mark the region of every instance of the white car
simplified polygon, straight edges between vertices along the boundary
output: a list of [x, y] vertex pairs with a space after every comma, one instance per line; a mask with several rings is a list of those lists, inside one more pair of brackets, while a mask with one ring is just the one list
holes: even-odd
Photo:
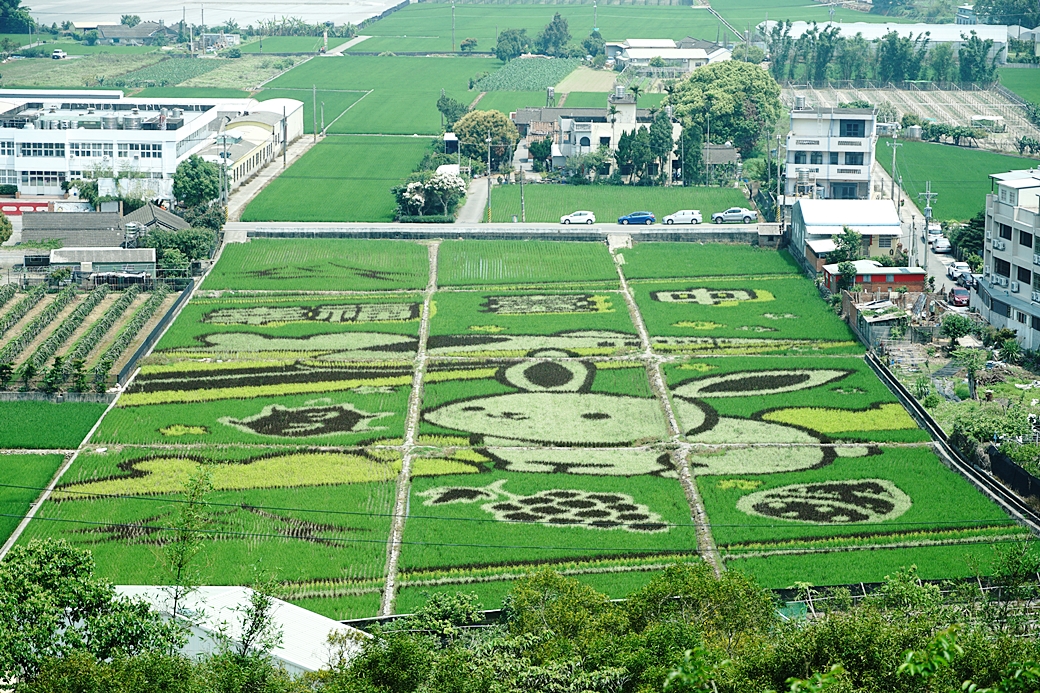
[[68, 57], [67, 53], [64, 51], [59, 49], [55, 49], [51, 54], [52, 59], [64, 59]]
[[966, 262], [954, 262], [947, 268], [947, 275], [949, 279], [955, 280], [963, 274], [971, 274], [971, 268]]
[[948, 254], [952, 252], [952, 247], [948, 239], [944, 237], [940, 237], [933, 242], [932, 249], [935, 254]]
[[663, 223], [668, 224], [698, 224], [702, 223], [702, 215], [700, 210], [680, 210], [663, 218]]
[[596, 223], [596, 216], [590, 211], [576, 211], [572, 213], [561, 217], [560, 222], [563, 224], [585, 224], [590, 225]]
[[743, 208], [733, 207], [722, 212], [714, 213], [712, 216], [713, 223], [720, 224], [727, 222], [741, 222], [748, 224], [757, 219], [757, 213], [751, 210]]
[[927, 227], [927, 241], [930, 245], [936, 240], [943, 237], [941, 226], [934, 224]]

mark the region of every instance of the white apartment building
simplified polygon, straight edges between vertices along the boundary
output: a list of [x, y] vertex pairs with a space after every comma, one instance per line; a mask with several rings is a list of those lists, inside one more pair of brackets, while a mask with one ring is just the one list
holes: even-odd
[[[16, 184], [22, 197], [63, 195], [62, 183], [81, 178], [149, 179], [147, 187], [155, 198], [171, 199], [172, 181], [177, 165], [193, 154], [200, 153], [212, 144], [228, 123], [254, 113], [270, 127], [270, 141], [260, 148], [265, 162], [279, 154], [283, 140], [291, 142], [303, 133], [303, 103], [286, 98], [262, 102], [251, 99], [182, 99], [125, 97], [120, 91], [0, 90], [0, 184]], [[254, 146], [248, 155], [257, 154]]]
[[1017, 340], [1027, 349], [1040, 349], [1040, 169], [1027, 169], [991, 175], [995, 191], [987, 196], [983, 277], [971, 299], [971, 306], [979, 311], [988, 322], [998, 328], [1006, 327], [1017, 331]]
[[872, 108], [801, 108], [797, 107], [790, 112], [790, 130], [786, 139], [787, 160], [786, 188], [787, 204], [793, 204], [793, 198], [864, 200], [870, 199], [874, 148], [876, 141], [876, 115]]

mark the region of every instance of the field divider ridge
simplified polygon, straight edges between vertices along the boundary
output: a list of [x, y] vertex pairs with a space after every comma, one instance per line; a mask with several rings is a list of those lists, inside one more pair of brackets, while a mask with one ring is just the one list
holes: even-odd
[[424, 298], [412, 385], [406, 418], [401, 471], [398, 478], [397, 495], [387, 548], [386, 580], [381, 600], [379, 616], [392, 615], [395, 596], [397, 572], [410, 491], [410, 468], [413, 461], [416, 435], [422, 403], [423, 381], [427, 360], [426, 348], [429, 335], [430, 312], [433, 296], [437, 288], [437, 265], [439, 242], [433, 242], [428, 246], [429, 276]]
[[323, 134], [328, 131], [329, 128], [352, 108], [363, 100], [374, 91], [370, 89], [362, 96], [352, 103], [342, 112], [326, 126], [323, 129]]
[[615, 252], [611, 250], [621, 289], [633, 323], [636, 327], [643, 349], [643, 358], [651, 388], [655, 393], [666, 419], [669, 435], [679, 448], [670, 454], [677, 470], [679, 480], [691, 510], [691, 517], [696, 525], [697, 549], [703, 560], [719, 575], [726, 568], [712, 536], [707, 512], [689, 468], [688, 461], [690, 446], [680, 441], [682, 432], [673, 409], [661, 368], [662, 359], [654, 353], [647, 328]]

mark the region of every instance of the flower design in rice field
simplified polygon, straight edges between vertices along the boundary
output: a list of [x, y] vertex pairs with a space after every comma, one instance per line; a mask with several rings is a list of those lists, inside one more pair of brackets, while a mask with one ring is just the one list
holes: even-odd
[[368, 303], [307, 306], [263, 306], [217, 309], [204, 315], [203, 322], [225, 325], [240, 325], [269, 326], [305, 322], [347, 323], [401, 322], [419, 319], [420, 307], [418, 303], [411, 303]]
[[876, 523], [898, 518], [911, 507], [911, 499], [891, 481], [880, 479], [860, 479], [798, 484], [769, 489], [744, 496], [737, 501], [737, 508], [745, 513], [772, 519], [780, 519], [819, 524], [841, 524]]
[[481, 308], [481, 312], [503, 315], [567, 314], [612, 312], [610, 297], [587, 294], [525, 294], [523, 295], [509, 295], [487, 296]]
[[502, 479], [483, 487], [437, 487], [418, 494], [426, 499], [423, 505], [430, 506], [487, 501], [480, 507], [500, 521], [519, 523], [534, 523], [552, 526], [569, 526], [603, 530], [621, 529], [626, 531], [642, 533], [655, 533], [667, 531], [669, 527], [659, 514], [650, 511], [648, 507], [635, 501], [631, 495], [614, 492], [593, 492], [575, 489], [547, 489], [528, 496], [513, 494], [503, 489], [506, 480]]
[[380, 418], [391, 416], [392, 412], [369, 413], [358, 409], [348, 402], [339, 404], [318, 404], [294, 408], [288, 408], [277, 404], [267, 406], [258, 414], [240, 419], [225, 417], [218, 419], [219, 422], [237, 428], [242, 431], [261, 435], [281, 437], [305, 437], [357, 432], [385, 430], [385, 427], [372, 427], [371, 423]]

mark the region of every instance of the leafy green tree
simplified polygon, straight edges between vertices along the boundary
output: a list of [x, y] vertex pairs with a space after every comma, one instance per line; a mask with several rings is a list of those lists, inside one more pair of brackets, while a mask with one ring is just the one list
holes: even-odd
[[655, 115], [649, 130], [649, 143], [651, 156], [658, 161], [661, 175], [669, 175], [668, 166], [675, 144], [672, 135], [672, 123], [666, 112], [660, 111]]
[[915, 37], [909, 36], [901, 36], [895, 31], [891, 31], [879, 40], [877, 51], [878, 78], [885, 82], [897, 82], [917, 80], [920, 74], [922, 64], [927, 53], [929, 41], [929, 32], [924, 32]]
[[91, 46], [95, 46], [99, 37], [97, 30], [89, 30], [84, 36], [84, 38], [86, 45]]
[[0, 565], [0, 670], [0, 677], [7, 681], [32, 681], [48, 659], [80, 654], [100, 661], [120, 655], [132, 655], [175, 647], [180, 643], [177, 630], [142, 603], [118, 597], [111, 583], [96, 576], [94, 561], [90, 554], [74, 547], [64, 540], [35, 540], [16, 545]]
[[446, 130], [450, 131], [458, 120], [467, 113], [469, 109], [467, 105], [449, 96], [442, 94], [437, 101], [437, 108], [444, 118]]
[[12, 224], [9, 218], [0, 211], [0, 243], [5, 242], [10, 239], [13, 232]]
[[405, 625], [408, 629], [435, 634], [442, 637], [456, 637], [461, 634], [460, 627], [473, 625], [483, 621], [482, 606], [477, 595], [473, 593], [450, 593], [437, 592], [427, 595], [427, 599], [423, 606], [410, 618], [405, 621]]
[[786, 78], [794, 49], [795, 40], [791, 36], [791, 20], [784, 20], [774, 24], [770, 31], [768, 39], [768, 53], [770, 60], [770, 72], [775, 80], [782, 80]]
[[506, 29], [499, 34], [495, 50], [495, 54], [498, 59], [504, 62], [511, 60], [530, 50], [530, 40], [526, 33], [526, 29]]
[[537, 163], [545, 164], [552, 158], [552, 141], [549, 137], [544, 139], [531, 142], [528, 147], [529, 156]]
[[207, 204], [218, 197], [219, 191], [219, 170], [215, 164], [205, 161], [196, 155], [192, 155], [177, 166], [174, 176], [173, 191], [175, 197], [188, 207]]
[[835, 249], [828, 254], [828, 262], [832, 264], [837, 263], [849, 262], [850, 263], [863, 258], [862, 235], [847, 226], [843, 226], [843, 232], [834, 238], [835, 245]]
[[748, 46], [744, 42], [735, 47], [732, 53], [732, 59], [755, 64], [760, 64], [765, 60], [766, 54], [764, 50], [756, 46]]
[[838, 264], [839, 279], [837, 287], [839, 292], [845, 290], [850, 290], [854, 287], [855, 279], [857, 275], [855, 265], [850, 261], [843, 261]]
[[187, 267], [187, 262], [201, 260], [210, 258], [215, 248], [217, 240], [216, 234], [212, 229], [204, 228], [194, 228], [178, 230], [171, 230], [160, 228], [156, 228], [139, 240], [139, 246], [157, 249], [157, 261], [163, 261], [167, 253], [173, 250], [178, 251], [184, 260], [184, 264], [177, 267]]
[[462, 40], [460, 44], [460, 48], [461, 52], [471, 52], [475, 51], [478, 45], [478, 40], [475, 38], [467, 38]]
[[177, 515], [171, 530], [172, 535], [164, 547], [164, 557], [172, 582], [172, 613], [178, 614], [178, 603], [197, 586], [197, 572], [192, 565], [195, 557], [202, 548], [206, 540], [205, 532], [210, 520], [206, 498], [212, 489], [212, 473], [201, 463], [190, 476], [185, 486], [183, 501], [178, 505]]
[[954, 80], [957, 69], [957, 59], [951, 44], [947, 43], [937, 43], [928, 54], [928, 63], [931, 73], [931, 77], [934, 81], [941, 82], [949, 82]]
[[557, 12], [535, 41], [536, 52], [550, 56], [564, 56], [567, 52], [567, 46], [571, 39], [567, 20]]
[[[970, 396], [974, 399], [978, 399], [977, 386], [977, 373], [984, 368], [985, 364], [989, 357], [988, 351], [981, 349], [971, 349], [961, 348], [953, 351], [952, 355], [954, 359], [960, 366], [964, 368], [967, 374]], [[945, 328], [946, 322], [944, 319], [943, 327]]]
[[167, 248], [163, 253], [162, 258], [158, 260], [157, 264], [160, 269], [167, 270], [185, 270], [190, 266], [190, 261], [179, 249], [175, 248]]
[[965, 316], [955, 313], [946, 313], [943, 317], [942, 324], [940, 328], [940, 335], [949, 339], [949, 345], [947, 348], [950, 353], [957, 349], [959, 339], [964, 336], [970, 333], [972, 326], [971, 320]]
[[605, 41], [599, 31], [594, 30], [591, 34], [582, 41], [581, 45], [585, 55], [595, 57], [605, 54]]
[[227, 217], [227, 209], [220, 205], [213, 205], [203, 203], [183, 210], [183, 217], [193, 228], [202, 229], [209, 229], [214, 232], [218, 232], [222, 229]]
[[851, 37], [841, 37], [838, 43], [838, 54], [836, 60], [839, 77], [844, 80], [865, 79], [870, 72], [872, 59], [872, 44], [865, 39], [860, 32]]
[[[455, 132], [459, 139], [463, 154], [481, 161], [487, 161], [489, 145], [491, 150], [491, 167], [494, 171], [511, 161], [516, 143], [519, 141], [519, 134], [515, 125], [505, 114], [495, 110], [484, 111], [476, 110], [467, 113], [455, 123]], [[491, 141], [490, 146], [486, 141], [490, 137]]]
[[1029, 0], [977, 0], [974, 7], [978, 17], [986, 23], [997, 24], [1018, 25], [1032, 27], [1040, 25], [1040, 7]]
[[134, 27], [141, 23], [141, 17], [137, 15], [122, 15], [121, 18], [120, 23], [129, 27]]
[[680, 146], [682, 161], [682, 176], [686, 184], [695, 184], [704, 182], [703, 143], [703, 134], [700, 128], [696, 126], [684, 126]]
[[718, 141], [731, 140], [744, 156], [749, 156], [764, 132], [771, 131], [781, 112], [779, 85], [769, 74], [756, 65], [729, 60], [715, 63], [699, 68], [676, 86], [675, 93], [666, 98], [666, 102], [674, 106], [674, 114], [685, 127], [695, 126], [704, 131], [707, 125], [706, 113], [710, 104], [710, 122], [712, 138]]
[[962, 36], [963, 41], [958, 51], [959, 73], [961, 82], [971, 82], [988, 83], [994, 81], [996, 74], [996, 56], [990, 60], [989, 54], [993, 47], [994, 43], [993, 39], [982, 40], [975, 31], [971, 31], [969, 36]]

